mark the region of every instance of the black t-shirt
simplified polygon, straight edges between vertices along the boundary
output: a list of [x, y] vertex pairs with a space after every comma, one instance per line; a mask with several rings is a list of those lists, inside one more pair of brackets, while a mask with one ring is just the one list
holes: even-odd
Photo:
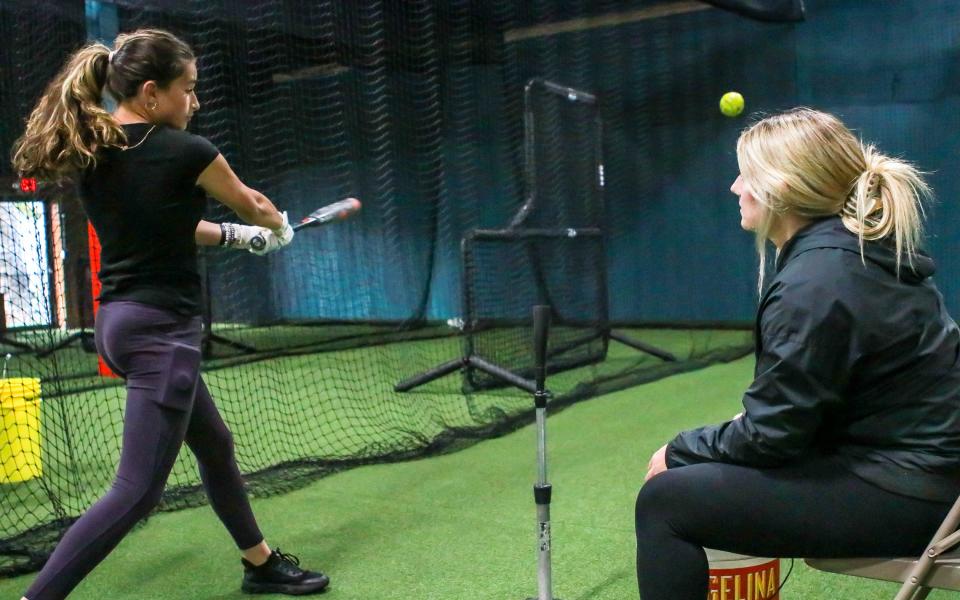
[[140, 123], [123, 125], [128, 137], [127, 149], [109, 148], [98, 153], [96, 166], [83, 173], [80, 189], [83, 207], [99, 238], [101, 245], [101, 265], [99, 276], [102, 286], [101, 301], [130, 300], [168, 308], [182, 314], [195, 315], [200, 313], [201, 284], [196, 257], [195, 231], [204, 211], [206, 197], [196, 185], [197, 176], [219, 155], [218, 149], [205, 138], [177, 129]]

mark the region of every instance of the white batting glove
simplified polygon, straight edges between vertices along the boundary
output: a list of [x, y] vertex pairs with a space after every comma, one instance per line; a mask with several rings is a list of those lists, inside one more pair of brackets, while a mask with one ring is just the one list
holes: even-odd
[[261, 256], [277, 250], [289, 244], [292, 240], [294, 236], [294, 232], [288, 221], [287, 212], [282, 212], [282, 225], [275, 229], [259, 228], [260, 230], [250, 242], [250, 252]]
[[281, 247], [289, 244], [293, 239], [295, 233], [291, 225], [289, 224], [287, 212], [285, 211], [281, 213], [282, 217], [282, 225], [278, 228], [272, 230], [280, 242]]
[[284, 245], [275, 233], [271, 229], [261, 228], [260, 232], [252, 242], [249, 251], [254, 254], [260, 256], [266, 255], [279, 249]]
[[251, 240], [259, 234], [269, 230], [261, 227], [232, 223], [221, 223], [221, 246], [233, 249], [242, 250], [249, 250], [251, 247]]

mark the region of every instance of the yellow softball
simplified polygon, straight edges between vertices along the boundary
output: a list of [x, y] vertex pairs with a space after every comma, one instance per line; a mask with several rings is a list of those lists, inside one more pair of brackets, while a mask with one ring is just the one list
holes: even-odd
[[724, 94], [721, 99], [719, 104], [722, 114], [728, 117], [735, 117], [741, 114], [744, 108], [744, 98], [739, 92], [731, 91]]

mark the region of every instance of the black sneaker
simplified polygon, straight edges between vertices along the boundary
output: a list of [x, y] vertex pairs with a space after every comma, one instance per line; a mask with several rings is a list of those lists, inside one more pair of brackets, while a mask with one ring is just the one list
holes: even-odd
[[329, 578], [322, 573], [307, 571], [299, 567], [299, 559], [295, 556], [282, 553], [278, 547], [272, 553], [266, 562], [259, 566], [255, 566], [245, 559], [241, 559], [244, 569], [244, 575], [241, 590], [248, 593], [273, 593], [291, 595], [304, 595], [322, 592], [329, 585]]

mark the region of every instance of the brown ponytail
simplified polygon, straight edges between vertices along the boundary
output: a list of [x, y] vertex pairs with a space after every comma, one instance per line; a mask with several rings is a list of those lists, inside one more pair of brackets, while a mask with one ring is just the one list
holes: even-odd
[[102, 146], [122, 145], [126, 140], [123, 130], [101, 105], [103, 88], [106, 82], [110, 50], [102, 44], [91, 44], [74, 53], [59, 74], [51, 81], [28, 119], [24, 134], [15, 142], [12, 161], [17, 174], [58, 182], [70, 178], [96, 161], [96, 149]]
[[169, 32], [153, 29], [142, 29], [117, 36], [114, 51], [101, 44], [91, 44], [73, 54], [63, 69], [50, 83], [28, 119], [25, 132], [14, 144], [12, 160], [15, 171], [19, 174], [57, 182], [72, 178], [79, 172], [96, 163], [97, 150], [103, 147], [125, 145], [126, 137], [122, 128], [101, 105], [104, 90], [119, 102], [136, 97], [143, 82], [154, 81], [163, 89], [183, 73], [188, 62], [196, 59], [188, 45]]

